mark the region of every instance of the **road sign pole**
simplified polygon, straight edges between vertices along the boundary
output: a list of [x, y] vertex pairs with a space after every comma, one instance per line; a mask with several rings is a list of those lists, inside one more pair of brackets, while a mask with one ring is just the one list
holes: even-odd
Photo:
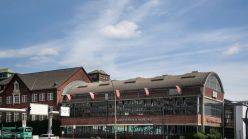
[[49, 118], [48, 123], [48, 134], [52, 134], [52, 121], [53, 115], [54, 114], [50, 113], [48, 115]]
[[52, 124], [53, 114], [59, 114], [59, 112], [57, 111], [50, 111], [48, 114], [48, 119], [49, 117], [48, 122], [48, 134], [52, 134]]

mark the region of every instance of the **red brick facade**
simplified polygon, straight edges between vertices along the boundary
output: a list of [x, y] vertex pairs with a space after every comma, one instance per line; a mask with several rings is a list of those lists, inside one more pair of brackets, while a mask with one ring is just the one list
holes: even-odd
[[220, 92], [214, 91], [217, 92], [217, 98], [214, 98], [213, 95], [213, 91], [215, 90], [205, 87], [204, 86], [205, 92], [204, 96], [215, 99], [220, 101], [224, 101], [224, 93], [222, 92]]
[[[0, 97], [2, 97], [2, 104], [0, 104], [0, 107], [5, 108], [28, 108], [30, 103], [48, 104], [48, 105], [53, 107], [53, 110], [56, 110], [58, 105], [61, 101], [62, 99], [61, 94], [65, 86], [74, 81], [79, 80], [86, 82], [90, 82], [89, 78], [88, 77], [86, 72], [81, 68], [80, 68], [74, 73], [73, 73], [71, 77], [70, 77], [62, 84], [59, 87], [55, 88], [46, 89], [38, 90], [33, 90], [31, 91], [19, 77], [20, 76], [14, 75], [14, 76], [11, 80], [6, 86], [4, 91], [0, 94]], [[20, 103], [16, 104], [13, 104], [13, 98], [14, 84], [15, 82], [19, 84], [20, 99]], [[6, 104], [7, 95], [12, 97], [12, 103], [10, 104]], [[36, 102], [32, 102], [32, 94], [37, 94], [37, 100]], [[52, 93], [53, 95], [53, 100], [48, 100], [48, 93]], [[23, 95], [27, 95], [27, 102], [22, 102], [22, 97]], [[0, 119], [0, 122], [5, 120], [6, 119], [5, 114], [6, 113], [2, 112], [2, 119]], [[43, 93], [44, 95], [44, 99], [39, 100], [39, 94], [40, 94]]]

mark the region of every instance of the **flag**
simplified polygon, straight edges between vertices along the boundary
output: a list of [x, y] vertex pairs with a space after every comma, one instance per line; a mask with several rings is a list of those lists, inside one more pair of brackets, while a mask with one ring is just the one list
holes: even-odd
[[70, 94], [66, 94], [68, 100], [70, 101], [71, 99], [71, 95]]
[[94, 100], [95, 98], [95, 94], [93, 92], [89, 92], [91, 99]]
[[149, 92], [148, 88], [144, 88], [145, 94], [145, 96], [149, 96]]
[[120, 92], [121, 91], [117, 90], [114, 92], [116, 93], [116, 97], [119, 98], [120, 98]]
[[181, 86], [176, 85], [176, 89], [178, 94], [181, 94], [182, 92], [182, 91], [180, 87]]

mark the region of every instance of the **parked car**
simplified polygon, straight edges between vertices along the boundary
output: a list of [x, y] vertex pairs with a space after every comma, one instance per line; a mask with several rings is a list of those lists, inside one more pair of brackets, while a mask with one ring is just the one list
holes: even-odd
[[55, 134], [43, 134], [41, 135], [40, 135], [39, 139], [55, 139], [57, 138], [53, 135]]

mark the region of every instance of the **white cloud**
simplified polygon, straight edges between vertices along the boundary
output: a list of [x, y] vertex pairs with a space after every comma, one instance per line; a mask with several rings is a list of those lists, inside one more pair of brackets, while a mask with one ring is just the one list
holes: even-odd
[[[235, 90], [238, 88], [245, 90], [245, 85], [241, 85], [239, 79], [243, 74], [238, 75], [235, 81], [229, 79], [234, 79], [228, 75], [237, 75], [233, 72], [241, 72], [232, 70], [232, 66], [222, 65], [225, 64], [213, 65], [205, 65], [211, 62], [198, 55], [206, 56], [215, 53], [222, 53], [226, 46], [238, 42], [242, 43], [242, 49], [245, 43], [240, 40], [247, 37], [247, 29], [219, 29], [197, 30], [191, 31], [185, 20], [186, 14], [200, 6], [202, 2], [192, 6], [187, 6], [181, 10], [168, 4], [169, 9], [164, 5], [164, 1], [150, 0], [145, 3], [139, 4], [135, 4], [127, 0], [114, 0], [107, 3], [101, 4], [93, 2], [92, 6], [84, 5], [80, 7], [83, 11], [79, 10], [73, 22], [75, 28], [69, 30], [63, 40], [59, 40], [55, 43], [45, 43], [37, 46], [28, 46], [25, 48], [14, 50], [0, 50], [0, 58], [23, 58], [24, 63], [15, 66], [24, 67], [29, 70], [35, 66], [39, 72], [43, 67], [48, 65], [47, 69], [62, 67], [83, 66], [88, 71], [96, 69], [103, 69], [111, 75], [113, 79], [125, 79], [140, 76], [154, 76], [162, 74], [178, 74], [187, 72], [197, 69], [208, 71], [214, 70], [218, 73], [225, 74], [221, 77], [229, 91], [245, 93], [241, 90]], [[226, 52], [227, 55], [238, 53], [241, 47], [231, 47]], [[151, 22], [150, 18], [157, 16], [155, 13], [165, 13], [169, 15]], [[90, 13], [92, 9], [97, 14], [95, 19]], [[176, 9], [177, 14], [171, 14], [171, 9]], [[237, 70], [242, 69], [242, 64], [239, 64]], [[248, 79], [244, 76], [242, 82]], [[198, 60], [194, 55], [201, 57]], [[236, 83], [234, 88], [231, 87]], [[88, 11], [87, 15], [84, 11]], [[239, 34], [243, 31], [244, 34]]]
[[225, 55], [234, 55], [239, 53], [240, 51], [240, 45], [237, 44], [229, 48], [225, 51], [222, 53]]
[[140, 36], [141, 32], [142, 31], [138, 30], [138, 25], [136, 23], [129, 21], [122, 21], [114, 25], [109, 25], [105, 27], [101, 30], [101, 33], [105, 36], [111, 38], [116, 38], [123, 39], [132, 38]]
[[58, 55], [58, 50], [54, 48], [44, 47], [28, 47], [26, 48], [17, 49], [1, 50], [0, 53], [0, 58], [17, 58], [34, 57], [42, 57], [53, 56]]

